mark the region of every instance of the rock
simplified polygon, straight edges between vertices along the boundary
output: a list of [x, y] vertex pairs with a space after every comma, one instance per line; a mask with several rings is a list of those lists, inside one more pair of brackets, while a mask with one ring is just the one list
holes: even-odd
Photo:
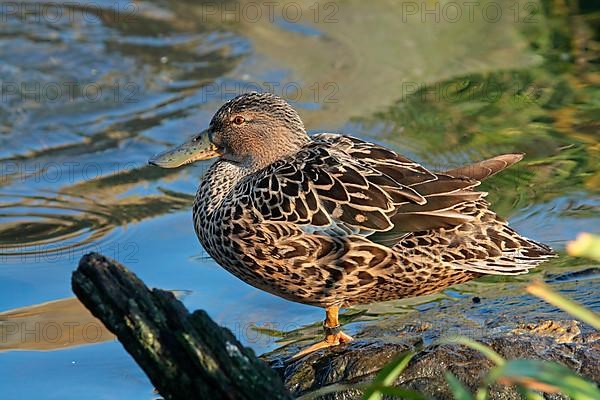
[[578, 321], [557, 321], [550, 320], [535, 324], [526, 324], [512, 331], [516, 333], [531, 333], [540, 336], [549, 336], [554, 338], [559, 343], [568, 343], [578, 339], [581, 333]]
[[[353, 342], [328, 350], [323, 350], [291, 363], [283, 361], [298, 349], [297, 345], [284, 347], [263, 357], [280, 373], [292, 395], [298, 396], [313, 392], [324, 387], [339, 387], [340, 391], [323, 395], [319, 399], [361, 399], [361, 392], [354, 388], [346, 388], [347, 384], [357, 385], [369, 383], [383, 366], [409, 349], [417, 353], [406, 370], [398, 378], [397, 385], [416, 390], [433, 399], [453, 399], [443, 373], [450, 371], [473, 392], [482, 385], [482, 381], [493, 364], [483, 354], [461, 345], [438, 345], [433, 342], [424, 345], [423, 334], [412, 328], [408, 332], [402, 331], [380, 331], [377, 337], [360, 337]], [[544, 321], [525, 325], [519, 329], [495, 332], [476, 339], [492, 348], [507, 359], [523, 358], [556, 361], [595, 382], [600, 382], [600, 335], [594, 332], [581, 333], [577, 321]], [[514, 387], [496, 384], [490, 388], [490, 399], [521, 399]], [[551, 399], [566, 399], [566, 396], [554, 394], [545, 397]]]

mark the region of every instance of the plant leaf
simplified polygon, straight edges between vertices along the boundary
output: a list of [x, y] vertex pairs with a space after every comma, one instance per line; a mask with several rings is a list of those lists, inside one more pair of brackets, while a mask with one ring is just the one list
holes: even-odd
[[566, 249], [569, 255], [579, 257], [586, 257], [600, 262], [600, 236], [588, 233], [581, 233], [577, 236], [576, 240], [568, 242], [566, 246]]
[[428, 400], [422, 394], [416, 391], [392, 386], [379, 386], [375, 388], [375, 389], [379, 396], [383, 395], [397, 397], [402, 399], [415, 400]]
[[457, 337], [445, 338], [440, 341], [441, 344], [462, 344], [482, 353], [497, 365], [499, 366], [504, 364], [506, 360], [490, 347], [466, 337], [458, 336]]
[[397, 358], [382, 368], [373, 381], [371, 385], [367, 386], [363, 398], [367, 400], [381, 400], [382, 394], [379, 388], [392, 385], [407, 366], [414, 355], [412, 351], [402, 353], [398, 358]]
[[448, 371], [445, 371], [445, 378], [449, 385], [455, 400], [473, 400], [473, 396], [471, 394], [463, 384], [457, 379], [455, 375]]
[[555, 393], [559, 392], [565, 394], [575, 400], [595, 400], [600, 399], [600, 389], [594, 384], [587, 381], [573, 372], [568, 368], [560, 364], [546, 361], [517, 359], [509, 361], [503, 365], [494, 368], [490, 373], [489, 378], [493, 381], [506, 384], [518, 384], [534, 390], [550, 393]]

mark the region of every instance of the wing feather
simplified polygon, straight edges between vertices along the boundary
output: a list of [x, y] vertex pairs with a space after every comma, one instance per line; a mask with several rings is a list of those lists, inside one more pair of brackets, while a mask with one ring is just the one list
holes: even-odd
[[282, 221], [303, 225], [305, 230], [310, 232], [321, 231], [336, 235], [357, 234], [367, 237], [372, 241], [391, 247], [408, 233], [453, 226], [472, 220], [471, 216], [465, 215], [458, 210], [463, 203], [477, 201], [486, 194], [472, 190], [480, 182], [467, 176], [455, 176], [433, 173], [420, 165], [386, 148], [351, 137], [331, 134], [320, 134], [315, 137], [312, 143], [295, 155], [275, 164], [252, 177], [256, 182], [248, 185], [253, 191], [250, 196], [255, 210], [259, 211], [263, 220]]

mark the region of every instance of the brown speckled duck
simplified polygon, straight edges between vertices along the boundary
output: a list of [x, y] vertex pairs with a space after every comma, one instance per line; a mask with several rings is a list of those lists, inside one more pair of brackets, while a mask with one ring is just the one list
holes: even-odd
[[480, 181], [521, 160], [523, 154], [508, 154], [445, 172], [433, 172], [387, 148], [349, 136], [326, 133], [308, 136], [297, 112], [281, 98], [271, 94], [247, 93], [234, 98], [218, 110], [207, 129], [179, 147], [155, 156], [149, 163], [165, 168], [172, 168], [204, 159], [217, 158], [204, 177], [197, 193], [193, 208], [194, 226], [199, 239], [206, 250], [222, 267], [249, 284], [289, 300], [326, 308], [325, 339], [300, 354], [353, 340], [339, 329], [338, 310], [342, 307], [429, 294], [485, 274], [506, 275], [523, 274], [554, 254], [549, 247], [521, 236], [490, 210], [482, 192], [474, 190]]

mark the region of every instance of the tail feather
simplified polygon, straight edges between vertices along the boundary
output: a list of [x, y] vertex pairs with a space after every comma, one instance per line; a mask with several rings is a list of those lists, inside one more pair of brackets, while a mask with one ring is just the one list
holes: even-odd
[[449, 269], [467, 271], [480, 274], [495, 275], [516, 275], [526, 273], [544, 261], [555, 256], [553, 250], [548, 246], [520, 235], [492, 211], [487, 208], [487, 204], [482, 200], [469, 204], [464, 205], [460, 211], [473, 219], [449, 229], [442, 228], [425, 232], [417, 232], [404, 236], [394, 248], [398, 253], [408, 255], [415, 260], [429, 260], [433, 263], [444, 265]]
[[466, 270], [485, 274], [496, 275], [514, 275], [523, 274], [536, 267], [541, 263], [556, 256], [553, 250], [548, 246], [520, 235], [515, 231], [503, 222], [498, 222], [487, 227], [486, 230], [489, 242], [485, 246], [494, 247], [500, 252], [493, 255], [489, 251], [487, 259], [471, 259], [454, 266], [453, 268]]
[[444, 173], [454, 177], [467, 177], [481, 181], [509, 167], [522, 159], [525, 153], [513, 153], [511, 154], [506, 154], [498, 156], [472, 164], [453, 169]]

